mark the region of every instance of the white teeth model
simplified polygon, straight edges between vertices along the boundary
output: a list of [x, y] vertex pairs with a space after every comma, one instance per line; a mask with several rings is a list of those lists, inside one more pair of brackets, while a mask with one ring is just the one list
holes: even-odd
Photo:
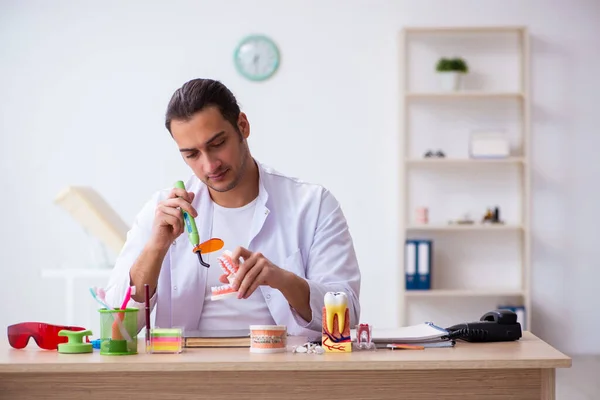
[[326, 310], [327, 324], [327, 328], [330, 333], [333, 333], [334, 329], [334, 318], [336, 314], [338, 318], [338, 331], [342, 334], [345, 324], [345, 312], [347, 308], [348, 300], [347, 295], [343, 292], [327, 292], [324, 298], [324, 301]]
[[231, 274], [235, 274], [236, 268], [232, 263], [232, 255], [231, 251], [227, 250], [223, 252], [223, 253], [219, 258], [218, 256], [218, 261], [222, 264], [222, 268], [227, 272]]
[[237, 266], [233, 265], [232, 256], [232, 252], [226, 249], [218, 259], [217, 259], [221, 267], [226, 275], [228, 280], [230, 284], [233, 284], [235, 277], [235, 273], [237, 270]]

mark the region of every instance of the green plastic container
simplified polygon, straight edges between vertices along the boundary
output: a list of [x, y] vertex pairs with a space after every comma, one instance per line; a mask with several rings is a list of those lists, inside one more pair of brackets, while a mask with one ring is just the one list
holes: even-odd
[[138, 308], [128, 308], [124, 310], [116, 309], [109, 310], [107, 309], [99, 309], [100, 317], [100, 341], [101, 339], [100, 352], [101, 355], [132, 355], [138, 353], [137, 328]]

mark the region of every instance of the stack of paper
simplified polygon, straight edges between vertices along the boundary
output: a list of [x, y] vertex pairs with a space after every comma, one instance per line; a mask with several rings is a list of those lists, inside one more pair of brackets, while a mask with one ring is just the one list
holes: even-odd
[[375, 343], [378, 348], [385, 347], [389, 344], [408, 344], [426, 347], [454, 347], [455, 341], [444, 338], [449, 332], [445, 329], [428, 322], [420, 324], [392, 329], [381, 329], [373, 328], [371, 340]]

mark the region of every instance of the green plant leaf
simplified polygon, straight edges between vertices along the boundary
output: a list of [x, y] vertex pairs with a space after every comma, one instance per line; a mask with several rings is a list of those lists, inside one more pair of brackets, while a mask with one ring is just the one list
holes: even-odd
[[469, 69], [467, 64], [465, 60], [461, 58], [447, 58], [443, 57], [438, 60], [436, 67], [436, 71], [441, 72], [457, 71], [458, 72], [467, 73]]

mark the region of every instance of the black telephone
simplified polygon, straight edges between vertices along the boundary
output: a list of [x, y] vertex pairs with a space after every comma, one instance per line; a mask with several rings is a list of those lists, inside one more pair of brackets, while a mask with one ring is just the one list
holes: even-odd
[[446, 328], [449, 332], [448, 339], [460, 339], [471, 342], [487, 342], [514, 341], [520, 339], [522, 335], [521, 325], [517, 321], [517, 314], [510, 310], [495, 310], [487, 313], [482, 316], [479, 321], [459, 324]]

